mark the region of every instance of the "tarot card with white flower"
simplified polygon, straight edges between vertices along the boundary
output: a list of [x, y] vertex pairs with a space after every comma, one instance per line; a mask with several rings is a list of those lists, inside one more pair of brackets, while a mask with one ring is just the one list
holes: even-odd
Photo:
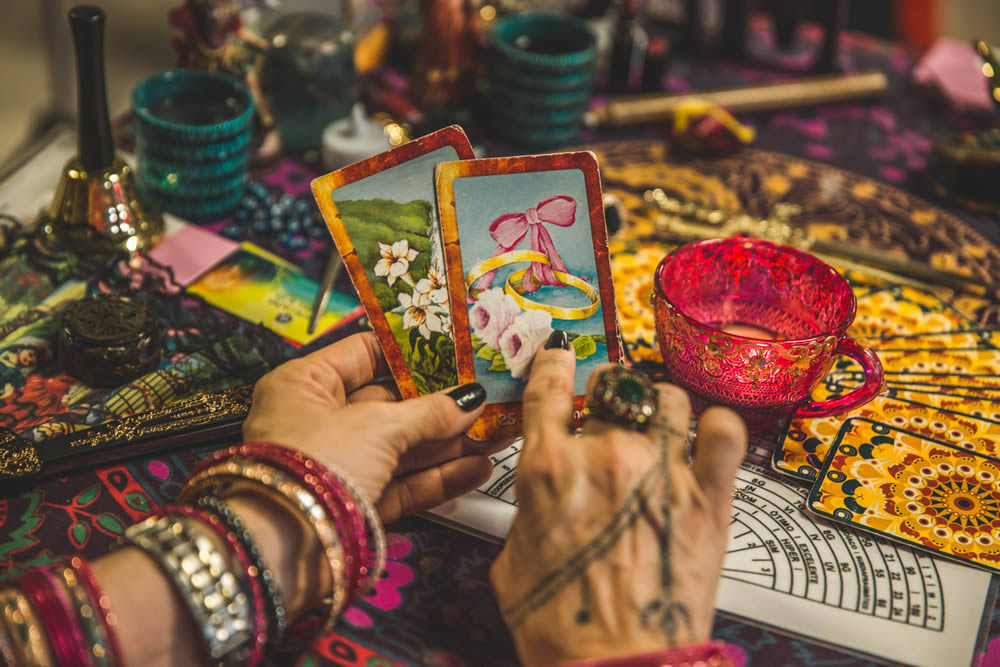
[[459, 382], [480, 382], [487, 390], [487, 409], [468, 434], [477, 439], [521, 434], [521, 398], [533, 358], [555, 328], [566, 331], [578, 358], [574, 385], [578, 411], [582, 406], [588, 376], [599, 364], [622, 359], [597, 160], [591, 152], [458, 161], [439, 164], [436, 178]]
[[312, 190], [368, 316], [402, 396], [408, 398], [432, 392], [457, 384], [455, 355], [434, 184], [434, 166], [441, 162], [473, 158], [472, 146], [461, 127], [451, 126], [386, 152], [318, 178], [312, 182]]

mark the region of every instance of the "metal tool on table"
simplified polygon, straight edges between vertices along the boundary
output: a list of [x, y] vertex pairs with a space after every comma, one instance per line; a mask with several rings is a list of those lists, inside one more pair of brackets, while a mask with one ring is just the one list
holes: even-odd
[[804, 228], [793, 225], [788, 221], [802, 210], [795, 204], [777, 204], [768, 217], [759, 218], [746, 213], [717, 209], [669, 196], [660, 187], [644, 192], [644, 200], [662, 214], [655, 221], [657, 232], [686, 240], [733, 236], [742, 234], [798, 248], [809, 252], [823, 259], [842, 265], [849, 263], [860, 265], [861, 270], [871, 273], [874, 268], [893, 274], [894, 278], [903, 277], [927, 286], [942, 286], [963, 291], [998, 293], [1000, 284], [995, 281], [936, 268], [920, 262], [892, 256], [883, 251], [817, 239]]
[[344, 267], [342, 259], [335, 249], [331, 249], [314, 301], [307, 331], [310, 335], [314, 333], [329, 301], [330, 295]]
[[20, 492], [36, 483], [40, 478], [135, 457], [184, 447], [220, 445], [239, 440], [242, 423], [249, 411], [254, 385], [245, 385], [217, 393], [198, 395], [145, 412], [95, 426], [85, 430], [46, 439], [36, 443], [0, 428], [0, 497]]
[[107, 102], [103, 46], [105, 13], [96, 6], [78, 6], [70, 10], [68, 15], [76, 51], [79, 125], [78, 154], [66, 163], [51, 203], [39, 220], [41, 235], [51, 245], [84, 254], [94, 251], [107, 253], [144, 251], [156, 244], [163, 232], [163, 221], [159, 211], [142, 203], [136, 191], [131, 167], [115, 154]]

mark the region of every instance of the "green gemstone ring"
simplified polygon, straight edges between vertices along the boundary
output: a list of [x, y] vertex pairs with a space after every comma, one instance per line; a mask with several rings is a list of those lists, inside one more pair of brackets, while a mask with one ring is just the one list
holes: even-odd
[[658, 391], [645, 373], [619, 365], [600, 372], [593, 388], [587, 398], [585, 409], [586, 416], [620, 424], [634, 430], [645, 431], [652, 421], [658, 410]]

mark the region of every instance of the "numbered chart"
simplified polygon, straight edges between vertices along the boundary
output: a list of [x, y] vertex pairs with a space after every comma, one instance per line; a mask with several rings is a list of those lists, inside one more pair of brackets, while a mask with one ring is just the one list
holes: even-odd
[[851, 611], [936, 630], [943, 628], [944, 614], [941, 584], [935, 561], [931, 556], [858, 532], [838, 527], [803, 511], [808, 489], [785, 484], [761, 467], [746, 464], [739, 474], [734, 492], [729, 544], [722, 577], [755, 585]]
[[493, 473], [491, 477], [478, 491], [498, 500], [514, 505], [516, 501], [515, 491], [516, 471], [517, 460], [521, 450], [522, 440], [518, 440], [508, 448], [489, 457], [493, 464]]

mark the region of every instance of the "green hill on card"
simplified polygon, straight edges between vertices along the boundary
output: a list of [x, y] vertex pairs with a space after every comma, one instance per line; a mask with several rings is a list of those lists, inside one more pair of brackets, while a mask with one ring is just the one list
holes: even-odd
[[391, 288], [385, 278], [374, 275], [374, 266], [380, 258], [378, 243], [390, 244], [405, 238], [411, 247], [420, 253], [410, 264], [410, 273], [415, 283], [426, 276], [430, 262], [432, 206], [430, 202], [419, 200], [403, 203], [382, 199], [336, 201], [336, 206], [383, 309], [390, 310], [398, 306], [398, 292], [403, 291], [410, 292], [410, 288], [398, 280]]

